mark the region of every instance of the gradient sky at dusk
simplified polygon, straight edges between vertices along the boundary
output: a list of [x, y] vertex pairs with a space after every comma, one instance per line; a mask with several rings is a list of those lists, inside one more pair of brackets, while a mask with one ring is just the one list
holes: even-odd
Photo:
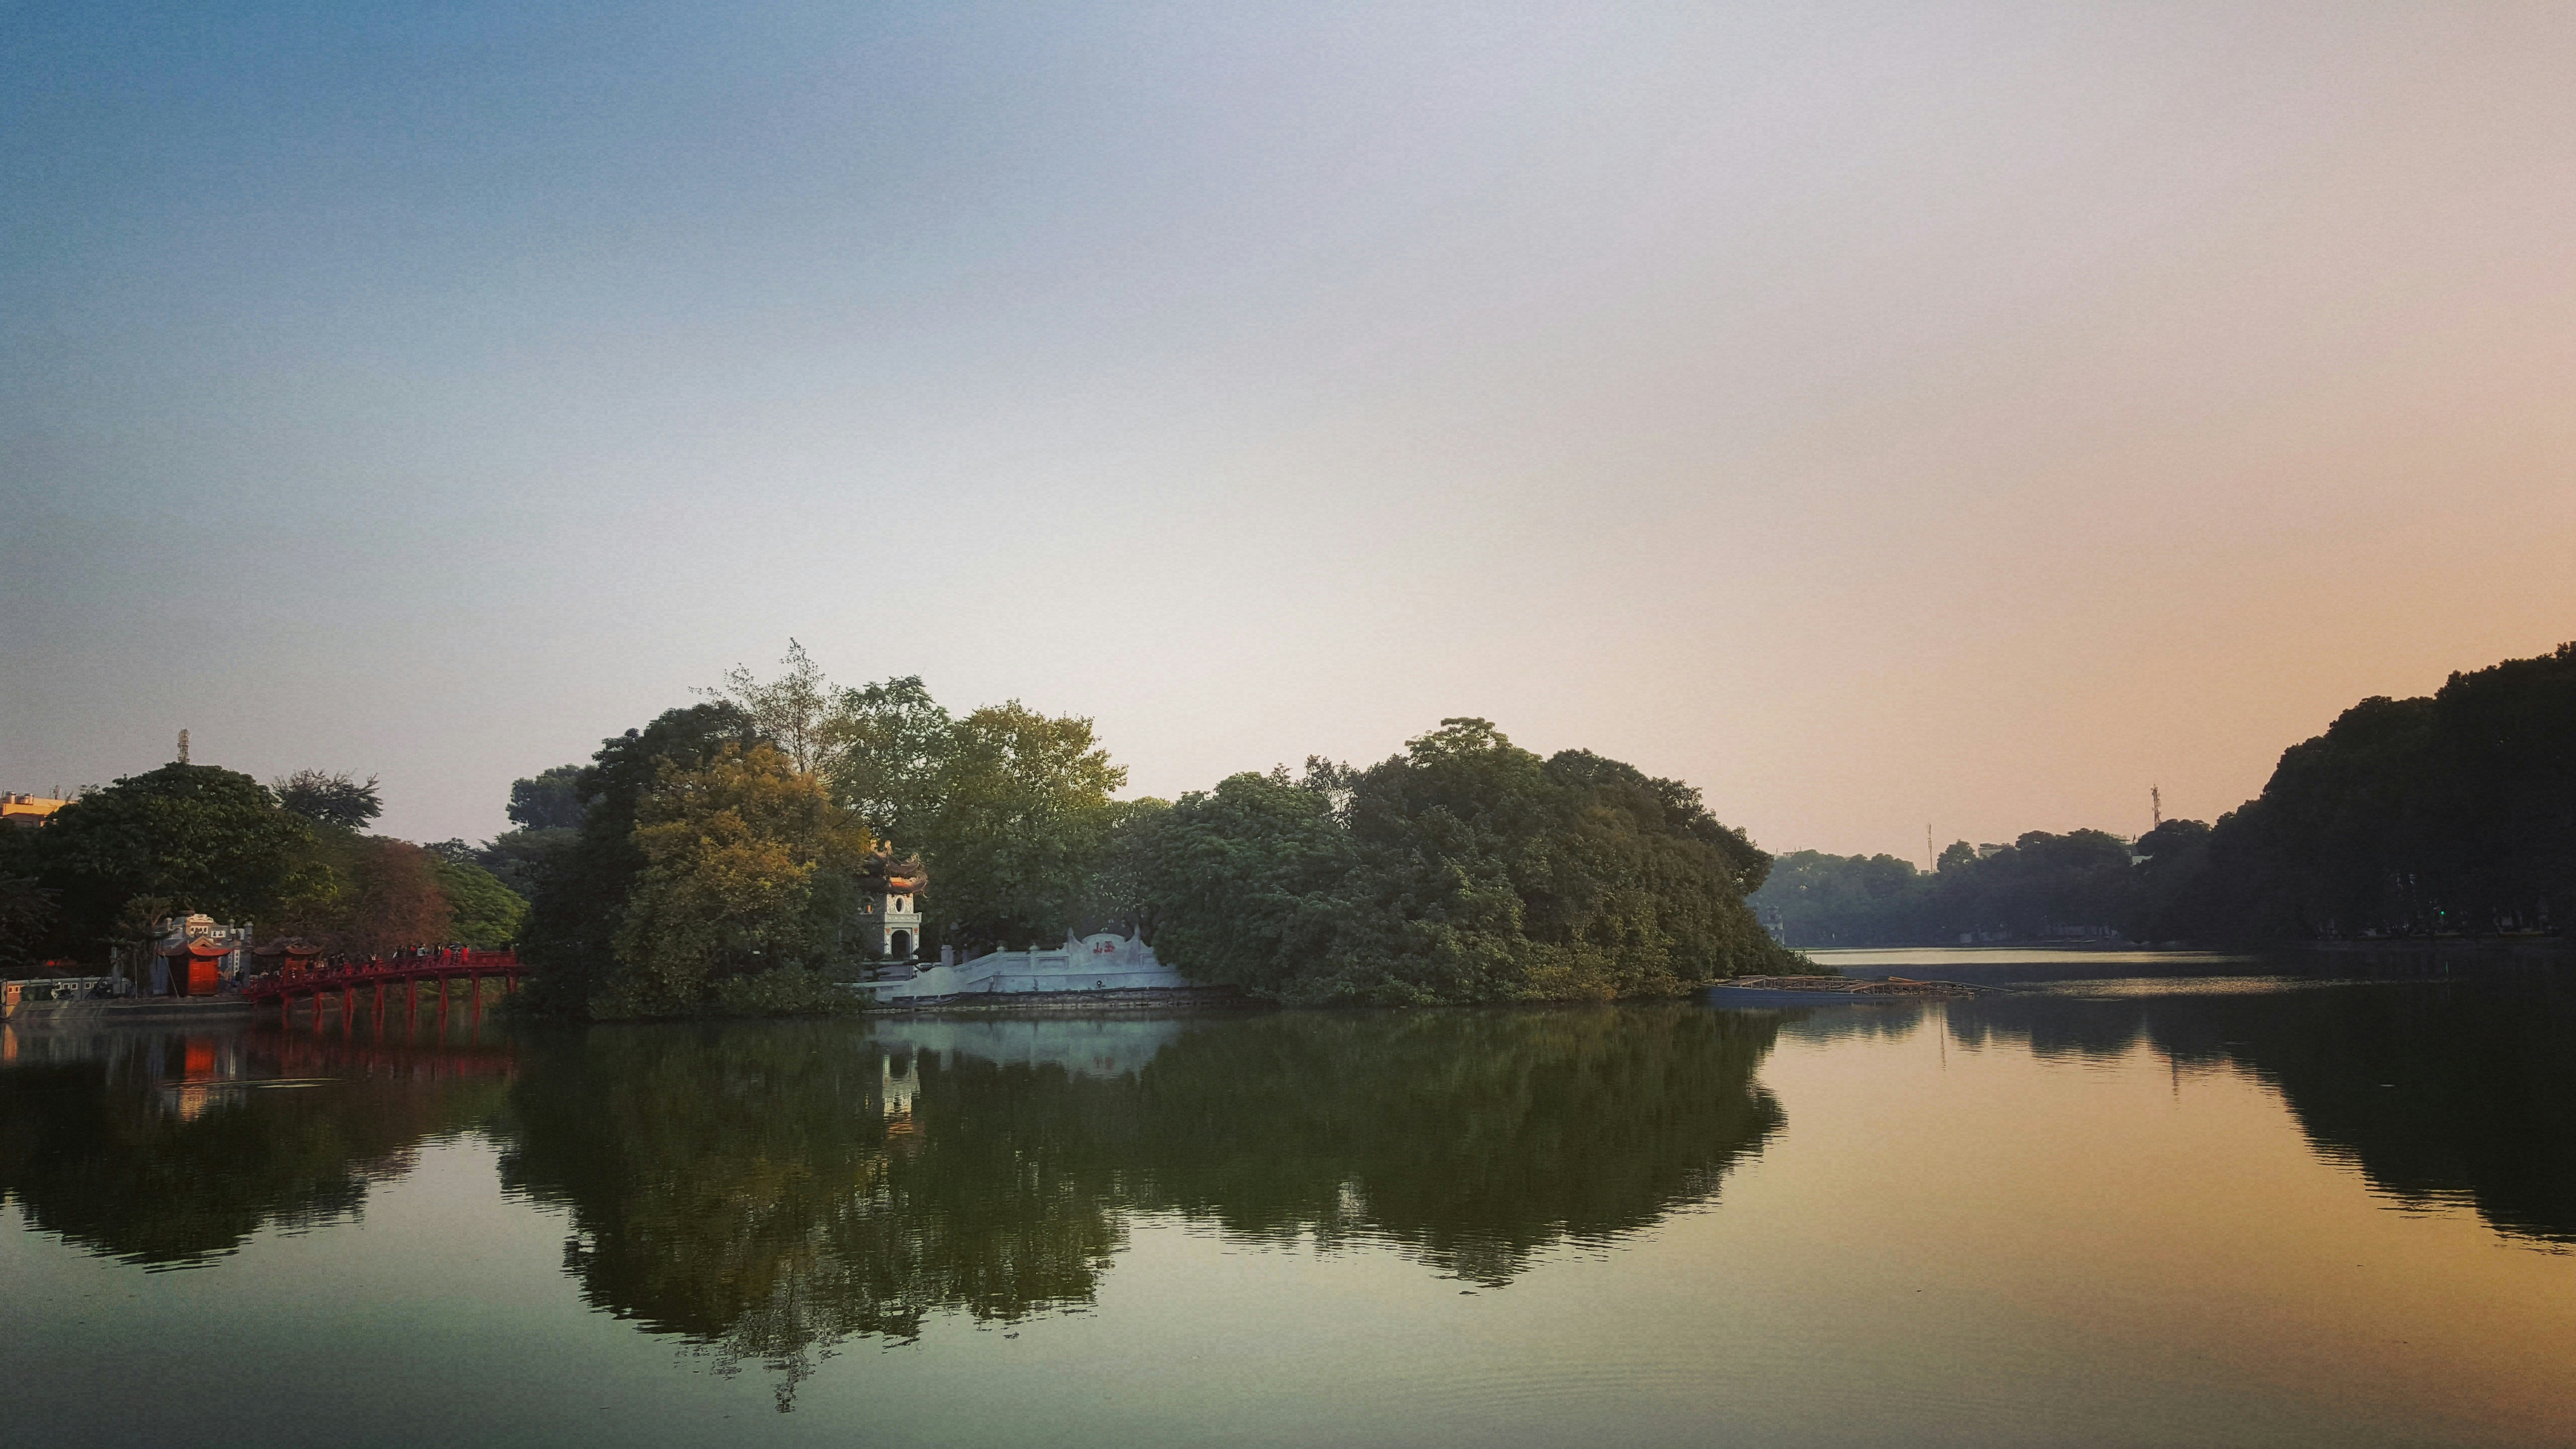
[[1450, 714], [1486, 715], [1533, 749], [1585, 746], [1694, 783], [1765, 846], [1922, 854], [1924, 840], [2144, 824], [2150, 783], [2173, 813], [2214, 817], [2349, 703], [2576, 638], [2576, 13], [2566, 5], [1205, 6], [11, 5], [0, 27], [0, 789], [92, 784], [158, 765], [187, 726], [200, 763], [380, 773], [390, 833], [425, 839], [496, 832], [509, 779], [573, 758], [795, 636], [845, 682], [918, 672], [953, 707], [1006, 699], [1092, 716], [1139, 791], [1167, 795], [1311, 753], [1368, 761]]

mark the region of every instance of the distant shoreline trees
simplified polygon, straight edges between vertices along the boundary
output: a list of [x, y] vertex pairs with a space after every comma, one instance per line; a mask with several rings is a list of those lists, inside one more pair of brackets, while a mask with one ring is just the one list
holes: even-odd
[[2563, 930], [2576, 906], [2576, 643], [2548, 654], [2454, 675], [2429, 698], [2361, 700], [2316, 737], [2287, 749], [2259, 797], [2211, 824], [2169, 820], [2129, 847], [2101, 832], [2027, 836], [1997, 851], [1954, 845], [1930, 874], [1892, 857], [1839, 857], [1804, 851], [1783, 856], [1754, 904], [1789, 943], [1804, 947], [1927, 944], [1973, 938], [2031, 938], [2080, 929], [2115, 929], [2131, 940], [2211, 943], [2404, 938]]
[[2081, 830], [2061, 835], [2030, 831], [2009, 844], [1975, 847], [1960, 841], [1944, 850], [1936, 872], [1922, 872], [1911, 862], [1887, 855], [1841, 857], [1808, 850], [1780, 855], [1752, 905], [1780, 939], [1797, 948], [1913, 945], [2112, 934], [2130, 921], [2133, 867], [2130, 844], [2102, 831]]

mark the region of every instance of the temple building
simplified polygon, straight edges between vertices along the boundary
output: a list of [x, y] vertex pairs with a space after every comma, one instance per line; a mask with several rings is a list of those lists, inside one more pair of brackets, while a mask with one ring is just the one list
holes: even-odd
[[251, 927], [222, 924], [203, 914], [167, 917], [158, 923], [159, 939], [154, 948], [148, 995], [204, 996], [237, 983], [251, 951]]
[[918, 892], [928, 885], [928, 875], [917, 857], [895, 858], [890, 845], [881, 846], [858, 877], [860, 895], [856, 923], [859, 955], [876, 960], [909, 961], [918, 956], [922, 915], [918, 907]]

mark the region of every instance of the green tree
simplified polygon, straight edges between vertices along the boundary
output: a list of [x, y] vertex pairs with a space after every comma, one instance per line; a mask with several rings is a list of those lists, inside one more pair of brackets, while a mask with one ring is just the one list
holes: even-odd
[[1138, 839], [1138, 894], [1154, 919], [1157, 954], [1209, 982], [1268, 990], [1295, 978], [1303, 962], [1320, 959], [1330, 950], [1348, 902], [1358, 852], [1326, 789], [1292, 780], [1283, 766], [1267, 774], [1242, 773], [1221, 781], [1210, 791], [1187, 793]]
[[2185, 938], [2197, 933], [2192, 911], [2208, 888], [2209, 844], [2213, 831], [2208, 823], [2192, 820], [2164, 821], [2138, 840], [2133, 848], [2139, 859], [2134, 872], [2131, 911], [2124, 931], [2134, 940], [2153, 942]]
[[381, 815], [383, 809], [377, 777], [371, 775], [361, 783], [349, 772], [328, 773], [308, 768], [275, 780], [272, 787], [283, 809], [318, 826], [357, 830]]
[[[715, 692], [736, 708], [751, 733], [776, 745], [798, 766], [823, 773], [835, 795], [878, 836], [924, 858], [932, 880], [922, 899], [930, 936], [970, 947], [1055, 938], [1078, 924], [1113, 918], [1134, 925], [1147, 904], [1101, 876], [1113, 832], [1134, 810], [1109, 799], [1126, 777], [1098, 745], [1089, 719], [1041, 715], [1016, 701], [955, 717], [936, 702], [916, 675], [837, 692], [793, 640], [780, 677], [766, 682], [738, 667]], [[1125, 897], [1114, 905], [1099, 897], [1104, 885]]]
[[694, 770], [727, 745], [744, 746], [755, 739], [742, 712], [728, 702], [712, 702], [667, 712], [645, 727], [605, 741], [575, 784], [585, 811], [573, 844], [552, 857], [534, 884], [530, 913], [521, 933], [521, 955], [533, 966], [527, 997], [531, 1008], [569, 1015], [587, 1014], [594, 996], [607, 987], [619, 969], [611, 950], [631, 891], [646, 862], [634, 838], [638, 804], [658, 783], [664, 763]]
[[59, 891], [69, 934], [84, 945], [104, 945], [119, 909], [138, 896], [164, 897], [174, 910], [203, 913], [230, 921], [256, 919], [275, 905], [300, 849], [313, 838], [309, 825], [280, 808], [272, 793], [252, 777], [212, 766], [172, 764], [86, 793], [54, 814], [42, 829], [45, 886]]
[[2203, 937], [2467, 934], [2559, 923], [2576, 897], [2576, 643], [2549, 654], [2454, 675], [2429, 699], [2366, 698], [2338, 717], [2323, 734], [2287, 749], [2259, 797], [2217, 821], [2208, 844], [2208, 867], [2185, 912]]
[[795, 770], [785, 755], [763, 743], [747, 750], [728, 744], [698, 768], [665, 763], [655, 786], [637, 806], [635, 840], [644, 862], [624, 909], [613, 947], [622, 973], [593, 1009], [597, 1014], [618, 1016], [681, 1013], [704, 1005], [711, 988], [727, 978], [822, 966], [837, 952], [843, 923], [855, 900], [848, 885], [873, 843], [854, 815], [834, 804], [817, 776]]
[[951, 753], [954, 718], [931, 698], [919, 676], [906, 676], [841, 692], [824, 727], [830, 762], [828, 774], [837, 798], [856, 811], [879, 836], [905, 847], [917, 846], [939, 816], [942, 777]]
[[439, 888], [452, 910], [451, 939], [472, 947], [495, 948], [514, 943], [528, 912], [528, 902], [477, 863], [433, 852], [431, 863]]
[[578, 830], [585, 808], [578, 786], [582, 765], [568, 764], [547, 769], [534, 776], [513, 781], [506, 813], [510, 820], [525, 830]]
[[[1886, 855], [1838, 856], [1812, 851], [1800, 851], [1779, 856], [1761, 890], [1750, 899], [1757, 912], [1772, 923], [1783, 943], [1797, 947], [1856, 946], [1918, 943], [1932, 936], [1927, 910], [1935, 883], [1907, 861]], [[1956, 870], [1975, 858], [1973, 848], [1960, 844], [1961, 857], [1944, 856], [1946, 870]]]
[[409, 842], [334, 828], [319, 828], [302, 852], [269, 923], [276, 929], [336, 953], [379, 955], [453, 940], [455, 911], [443, 887], [441, 871], [448, 863], [432, 851]]
[[1150, 797], [1130, 802], [1113, 802], [1104, 844], [1091, 873], [1086, 903], [1081, 913], [1080, 930], [1106, 929], [1152, 941], [1160, 924], [1152, 889], [1156, 858], [1173, 814], [1170, 802]]
[[464, 856], [499, 880], [504, 886], [526, 899], [534, 900], [542, 877], [573, 851], [582, 838], [579, 828], [547, 827], [505, 831], [478, 848], [467, 846]]
[[791, 637], [778, 679], [763, 682], [742, 665], [727, 673], [720, 689], [702, 691], [710, 697], [731, 703], [748, 722], [752, 732], [782, 752], [797, 772], [812, 773], [830, 769], [834, 741], [834, 688], [798, 642]]
[[932, 874], [923, 901], [925, 913], [946, 942], [995, 945], [1059, 939], [1080, 917], [1118, 809], [1110, 797], [1127, 776], [1096, 743], [1090, 719], [1044, 716], [1014, 701], [977, 710], [954, 723], [936, 780], [936, 808], [917, 841]]
[[1386, 762], [1355, 772], [1311, 761], [1306, 781], [1245, 774], [1176, 802], [1156, 854], [1157, 952], [1185, 971], [1291, 1001], [1433, 1003], [1671, 995], [1712, 979], [1786, 967], [1794, 960], [1765, 934], [1743, 898], [1763, 881], [1770, 859], [1708, 813], [1694, 790], [1583, 751], [1544, 759], [1517, 748], [1485, 720], [1449, 719]]
[[60, 892], [42, 886], [37, 877], [0, 874], [0, 969], [19, 971], [43, 957], [47, 937], [60, 913], [55, 903]]
[[1967, 936], [2030, 939], [2143, 930], [2140, 873], [2132, 869], [2131, 846], [2119, 837], [2093, 829], [2058, 834], [2029, 831], [2012, 843], [1977, 847], [1959, 841], [1942, 851], [1936, 873], [1918, 873], [1910, 863], [1887, 855], [1845, 857], [1806, 851], [1783, 856], [1753, 902], [1790, 945], [1855, 947], [1948, 943]]

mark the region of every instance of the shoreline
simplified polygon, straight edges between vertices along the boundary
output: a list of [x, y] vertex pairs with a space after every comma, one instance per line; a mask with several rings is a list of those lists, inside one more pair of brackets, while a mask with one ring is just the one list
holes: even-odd
[[123, 1022], [155, 1022], [250, 1019], [257, 1015], [258, 1004], [240, 996], [225, 996], [198, 998], [141, 998], [85, 999], [69, 1001], [21, 1002], [4, 1019], [14, 1030], [43, 1025], [92, 1025]]
[[2331, 955], [2424, 955], [2448, 951], [2484, 954], [2557, 957], [2576, 956], [2576, 942], [2564, 937], [2521, 936], [2491, 936], [2487, 937], [2412, 937], [2304, 942], [2288, 949]]

